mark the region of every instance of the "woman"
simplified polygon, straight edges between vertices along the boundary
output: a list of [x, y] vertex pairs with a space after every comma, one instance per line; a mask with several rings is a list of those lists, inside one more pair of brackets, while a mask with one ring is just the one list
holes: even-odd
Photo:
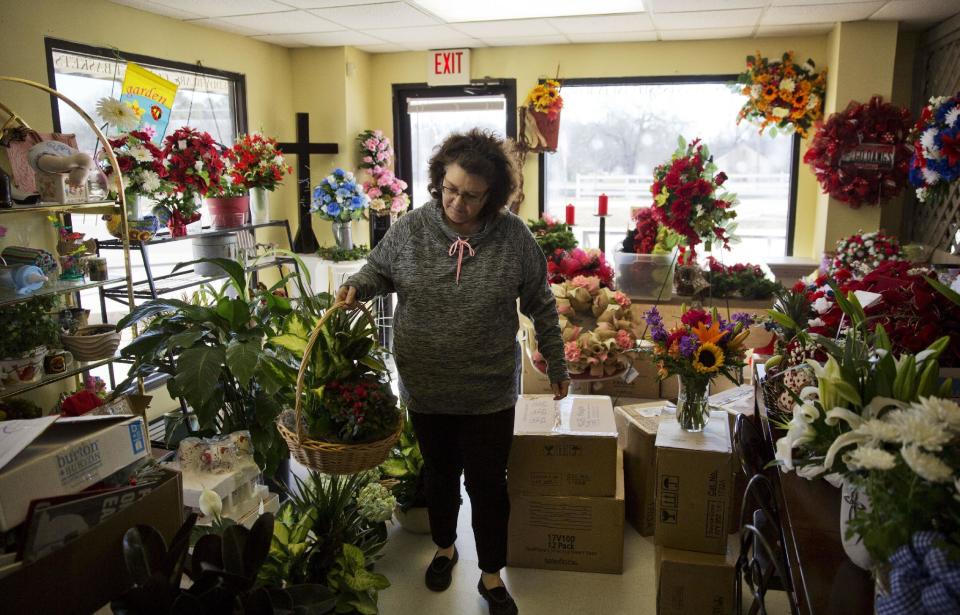
[[566, 396], [569, 384], [555, 302], [547, 281], [545, 258], [524, 222], [504, 209], [518, 187], [518, 171], [503, 141], [492, 134], [475, 129], [465, 134], [453, 134], [439, 146], [429, 163], [431, 201], [399, 219], [369, 255], [367, 264], [338, 290], [337, 299], [351, 303], [394, 291], [399, 295], [394, 317], [394, 350], [402, 399], [407, 405], [422, 452], [432, 538], [439, 547], [425, 574], [426, 586], [435, 592], [447, 589], [458, 557], [455, 544], [462, 472], [471, 501], [473, 526], [482, 575], [477, 587], [493, 615], [517, 613], [517, 607], [499, 576], [505, 565], [509, 508], [506, 480], [506, 467], [512, 436], [520, 370], [517, 307], [534, 321], [540, 353], [548, 360], [548, 374], [556, 400]]

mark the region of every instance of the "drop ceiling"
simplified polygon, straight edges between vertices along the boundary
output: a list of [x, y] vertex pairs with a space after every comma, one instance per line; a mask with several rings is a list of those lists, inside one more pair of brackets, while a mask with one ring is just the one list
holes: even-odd
[[[479, 48], [500, 46], [711, 39], [820, 34], [828, 32], [835, 22], [862, 21], [900, 21], [907, 29], [924, 30], [960, 13], [960, 0], [874, 0], [851, 2], [832, 0], [590, 0], [554, 0], [545, 4], [524, 0], [414, 0], [383, 2], [352, 0], [110, 0], [115, 3], [181, 20], [198, 26], [227, 31], [285, 47], [337, 46], [349, 45], [371, 53], [383, 53], [455, 47]], [[592, 14], [581, 14], [586, 6]]]

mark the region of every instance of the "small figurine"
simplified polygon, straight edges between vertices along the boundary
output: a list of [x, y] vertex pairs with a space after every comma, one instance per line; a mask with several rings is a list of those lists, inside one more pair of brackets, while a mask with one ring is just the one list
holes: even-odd
[[84, 202], [88, 199], [87, 188], [87, 180], [94, 167], [92, 157], [62, 142], [50, 140], [42, 141], [31, 147], [28, 153], [28, 161], [36, 176], [36, 185], [43, 201], [62, 203]]

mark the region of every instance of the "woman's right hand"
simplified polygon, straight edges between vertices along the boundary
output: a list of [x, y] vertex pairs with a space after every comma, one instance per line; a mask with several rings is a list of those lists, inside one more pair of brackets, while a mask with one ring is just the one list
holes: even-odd
[[354, 305], [356, 301], [357, 288], [345, 285], [339, 288], [335, 298], [337, 302], [343, 302], [350, 306]]

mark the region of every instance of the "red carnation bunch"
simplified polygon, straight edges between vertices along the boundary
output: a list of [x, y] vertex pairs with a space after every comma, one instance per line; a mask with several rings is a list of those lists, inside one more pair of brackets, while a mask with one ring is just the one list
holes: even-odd
[[601, 287], [612, 288], [614, 273], [601, 250], [591, 248], [585, 249], [577, 247], [569, 251], [557, 248], [551, 256], [547, 259], [548, 277], [551, 284], [560, 284], [579, 276], [594, 276], [599, 278]]
[[180, 193], [186, 199], [194, 195], [205, 196], [212, 187], [218, 185], [225, 166], [220, 147], [209, 134], [189, 127], [182, 127], [165, 138], [163, 152], [168, 181], [173, 185], [175, 192]]
[[736, 201], [735, 196], [729, 193], [717, 194], [727, 177], [725, 173], [718, 172], [706, 146], [696, 139], [688, 145], [681, 136], [678, 148], [671, 157], [671, 161], [657, 167], [654, 171], [654, 181], [651, 186], [651, 192], [654, 198], [653, 214], [654, 220], [684, 237], [688, 250], [683, 253], [681, 262], [689, 264], [695, 262], [695, 247], [703, 241], [706, 250], [710, 251], [714, 241], [720, 242], [724, 247], [729, 249], [728, 224], [737, 216], [732, 208]]
[[233, 179], [234, 184], [239, 184], [249, 188], [262, 188], [269, 191], [273, 191], [285, 175], [292, 172], [291, 167], [284, 162], [283, 156], [275, 139], [256, 134], [241, 135], [232, 148], [228, 149], [225, 155], [232, 165], [229, 172]]
[[635, 216], [636, 230], [633, 240], [634, 252], [640, 254], [651, 254], [656, 246], [657, 238], [660, 225], [655, 219], [654, 208], [646, 207], [637, 209]]
[[865, 104], [852, 101], [844, 111], [832, 114], [825, 123], [820, 124], [804, 160], [813, 170], [824, 193], [857, 208], [863, 205], [877, 205], [882, 201], [898, 195], [907, 181], [912, 150], [908, 138], [913, 124], [908, 110], [882, 101], [877, 95]]

